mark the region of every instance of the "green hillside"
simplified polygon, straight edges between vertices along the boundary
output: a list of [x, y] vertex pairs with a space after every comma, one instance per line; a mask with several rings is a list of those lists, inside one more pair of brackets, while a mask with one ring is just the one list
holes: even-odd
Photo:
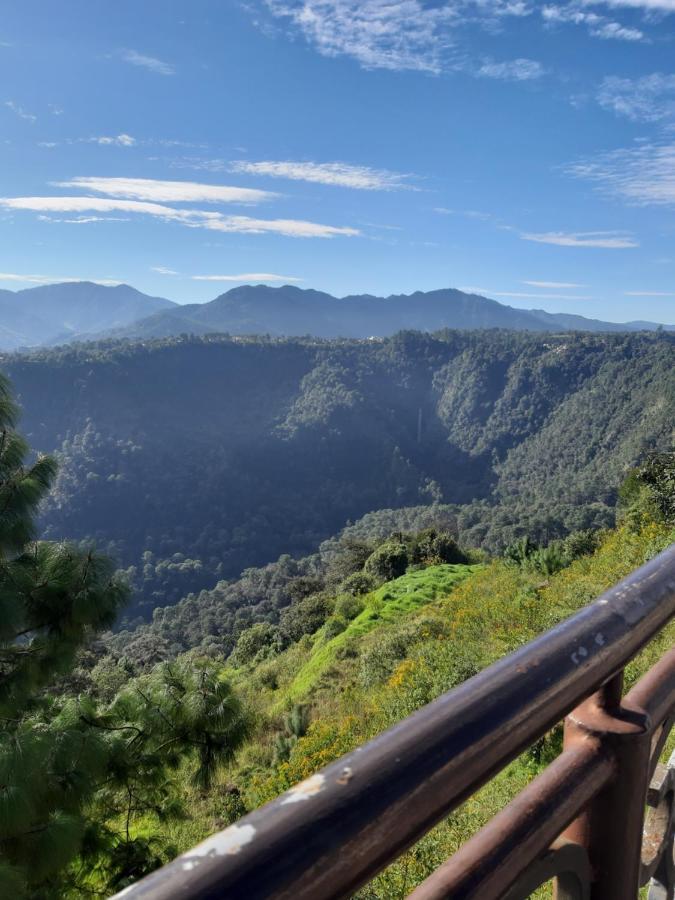
[[[324, 626], [281, 652], [272, 652], [228, 673], [245, 704], [256, 711], [256, 733], [230, 769], [220, 777], [220, 789], [209, 796], [190, 795], [191, 819], [164, 827], [148, 820], [144, 828], [163, 831], [164, 839], [181, 851], [249, 809], [255, 808], [372, 737], [565, 618], [675, 540], [673, 527], [644, 518], [604, 534], [595, 553], [581, 556], [553, 575], [546, 575], [535, 565], [518, 565], [502, 559], [474, 566], [436, 566], [404, 575], [362, 598], [364, 607], [337, 636], [330, 637], [330, 618]], [[369, 900], [404, 896], [518, 792], [560, 749], [561, 732], [559, 727], [520, 758], [358, 895]], [[673, 645], [675, 625], [671, 625], [626, 670], [628, 687]]]

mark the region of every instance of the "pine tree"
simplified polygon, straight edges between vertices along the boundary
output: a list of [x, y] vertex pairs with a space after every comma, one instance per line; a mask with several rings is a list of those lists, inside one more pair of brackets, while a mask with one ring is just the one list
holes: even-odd
[[0, 375], [0, 719], [0, 895], [17, 897], [34, 894], [33, 886], [67, 863], [80, 847], [84, 831], [80, 810], [102, 769], [103, 758], [96, 741], [84, 736], [56, 707], [55, 701], [45, 693], [46, 686], [72, 665], [78, 649], [95, 630], [111, 625], [126, 596], [126, 587], [115, 577], [112, 562], [90, 551], [81, 551], [65, 543], [35, 542], [35, 514], [57, 471], [54, 459], [43, 455], [31, 464], [26, 463], [29, 452], [26, 442], [14, 429], [19, 415], [6, 379]]
[[189, 762], [197, 789], [208, 790], [218, 767], [229, 761], [249, 732], [249, 721], [227, 682], [223, 681], [214, 665], [185, 658], [128, 683], [107, 706], [100, 707], [87, 697], [59, 696], [57, 680], [73, 668], [77, 653], [97, 630], [111, 626], [129, 591], [107, 558], [67, 543], [35, 542], [35, 514], [56, 473], [55, 460], [44, 456], [27, 466], [28, 446], [14, 429], [19, 414], [5, 379], [0, 376], [0, 765], [0, 897], [39, 899], [107, 895], [161, 864], [171, 852], [158, 837], [140, 838], [132, 832], [137, 816], [154, 815], [158, 821], [178, 813], [177, 792], [169, 773]]

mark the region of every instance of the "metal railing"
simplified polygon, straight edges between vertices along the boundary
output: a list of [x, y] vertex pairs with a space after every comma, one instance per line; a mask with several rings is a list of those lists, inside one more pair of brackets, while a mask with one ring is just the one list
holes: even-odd
[[525, 898], [541, 884], [555, 878], [558, 900], [636, 900], [640, 886], [650, 882], [650, 900], [673, 900], [673, 846], [675, 768], [657, 764], [675, 717], [675, 649], [671, 651], [622, 698], [623, 667], [675, 616], [675, 544], [569, 619], [434, 701], [405, 720], [118, 895], [131, 900], [264, 900], [331, 900], [352, 895], [567, 715], [563, 752], [504, 809], [410, 895], [415, 900]]

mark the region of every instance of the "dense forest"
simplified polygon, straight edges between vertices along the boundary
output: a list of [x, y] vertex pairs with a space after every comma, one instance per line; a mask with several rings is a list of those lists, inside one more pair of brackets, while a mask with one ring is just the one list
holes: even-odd
[[15, 384], [24, 412], [22, 426], [35, 450], [56, 453], [60, 465], [54, 488], [42, 506], [41, 525], [45, 538], [93, 539], [102, 551], [112, 553], [131, 578], [135, 599], [125, 616], [149, 618], [154, 606], [165, 606], [286, 554], [298, 559], [314, 552], [323, 540], [372, 510], [437, 504], [455, 511], [457, 537], [466, 545], [497, 551], [525, 533], [541, 543], [575, 530], [612, 525], [618, 483], [646, 449], [669, 445], [675, 413], [675, 338], [668, 333], [605, 335], [582, 334], [542, 335], [503, 331], [447, 332], [434, 335], [406, 332], [382, 341], [205, 337], [161, 340], [145, 343], [94, 343], [3, 358], [3, 367]]

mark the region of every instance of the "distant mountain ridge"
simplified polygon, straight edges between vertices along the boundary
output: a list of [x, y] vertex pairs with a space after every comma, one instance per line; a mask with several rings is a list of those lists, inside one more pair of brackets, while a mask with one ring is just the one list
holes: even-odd
[[517, 309], [482, 296], [450, 288], [381, 297], [365, 294], [337, 298], [325, 292], [293, 286], [241, 285], [206, 303], [181, 305], [159, 297], [150, 297], [127, 285], [107, 286], [86, 282], [73, 282], [36, 287], [16, 292], [0, 290], [0, 349], [9, 350], [104, 338], [149, 339], [171, 337], [182, 334], [228, 333], [232, 335], [313, 336], [325, 338], [353, 338], [386, 337], [403, 330], [436, 331], [443, 329], [476, 330], [497, 328], [539, 332], [581, 331], [598, 332], [627, 332], [675, 328], [648, 322], [611, 323], [571, 314]]
[[170, 300], [146, 295], [128, 285], [107, 286], [89, 282], [67, 282], [56, 284], [44, 285], [19, 291], [0, 290], [0, 347], [8, 351], [25, 347], [65, 343], [85, 333], [121, 328], [159, 311], [168, 309], [176, 305]]
[[227, 332], [233, 335], [252, 334], [268, 334], [276, 336], [301, 336], [365, 338], [373, 336], [386, 337], [402, 330], [437, 331], [444, 328], [467, 330], [497, 328], [543, 332], [550, 331], [583, 330], [598, 332], [616, 332], [654, 330], [659, 327], [657, 323], [611, 323], [563, 313], [555, 314], [539, 310], [521, 310], [502, 304], [495, 300], [449, 288], [426, 292], [379, 297], [371, 295], [351, 295], [339, 299], [327, 293], [288, 285], [275, 288], [263, 285], [246, 285], [229, 290], [209, 303], [182, 305], [160, 312], [117, 332], [118, 336], [147, 338], [173, 336], [185, 332], [201, 335], [212, 332]]

